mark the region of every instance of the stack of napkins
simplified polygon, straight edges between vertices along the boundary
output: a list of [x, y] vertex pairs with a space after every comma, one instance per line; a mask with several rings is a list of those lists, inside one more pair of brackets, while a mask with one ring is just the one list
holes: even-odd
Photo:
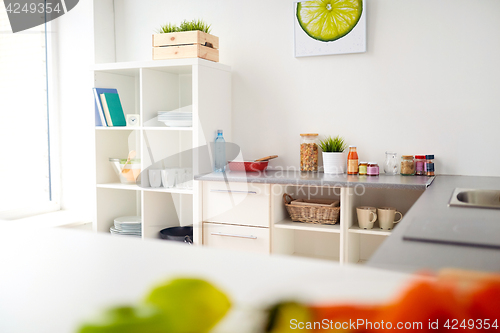
[[111, 234], [115, 235], [130, 236], [141, 237], [142, 233], [141, 232], [142, 221], [140, 216], [125, 216], [123, 217], [119, 217], [114, 220], [114, 226], [110, 228]]
[[192, 105], [188, 106], [171, 111], [158, 111], [158, 121], [165, 123], [166, 126], [171, 127], [192, 127]]

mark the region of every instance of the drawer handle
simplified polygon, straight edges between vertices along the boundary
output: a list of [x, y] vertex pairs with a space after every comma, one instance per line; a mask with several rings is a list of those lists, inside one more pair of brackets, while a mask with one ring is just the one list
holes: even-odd
[[253, 191], [239, 191], [225, 190], [221, 190], [213, 189], [209, 191], [211, 192], [218, 193], [228, 193], [245, 194], [257, 194], [257, 192]]
[[211, 235], [216, 236], [234, 237], [238, 238], [253, 239], [257, 239], [257, 237], [252, 235], [247, 236], [247, 235], [228, 234], [224, 233], [216, 232], [212, 232]]

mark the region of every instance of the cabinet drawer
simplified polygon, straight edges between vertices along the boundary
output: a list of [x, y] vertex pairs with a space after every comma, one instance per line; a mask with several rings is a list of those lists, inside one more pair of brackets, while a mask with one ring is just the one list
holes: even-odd
[[257, 253], [266, 254], [270, 253], [270, 228], [250, 227], [240, 226], [225, 224], [203, 223], [203, 244], [208, 247]]
[[203, 221], [253, 226], [269, 227], [270, 223], [270, 204], [269, 185], [265, 184], [237, 183], [211, 182], [204, 182], [203, 187]]

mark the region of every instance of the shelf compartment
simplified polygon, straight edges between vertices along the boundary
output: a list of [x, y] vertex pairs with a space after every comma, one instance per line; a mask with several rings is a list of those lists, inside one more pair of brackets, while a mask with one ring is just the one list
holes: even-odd
[[110, 233], [109, 228], [114, 225], [114, 219], [123, 216], [141, 216], [141, 196], [140, 192], [130, 191], [126, 191], [110, 188], [97, 188], [96, 191], [98, 205], [97, 206], [96, 222], [98, 232]]
[[96, 144], [96, 184], [104, 184], [119, 183], [119, 178], [108, 158], [115, 158], [126, 159], [131, 150], [136, 150], [136, 158], [140, 158], [141, 154], [140, 139], [140, 132], [129, 130], [128, 131], [122, 130], [99, 130], [95, 132]]
[[333, 233], [340, 233], [340, 223], [333, 225], [311, 224], [310, 223], [294, 222], [289, 219], [284, 220], [276, 223], [274, 225], [275, 228], [287, 229], [318, 232]]
[[172, 111], [182, 107], [185, 107], [193, 104], [192, 92], [193, 88], [192, 73], [180, 74], [174, 74], [155, 69], [149, 69], [143, 68], [141, 72], [142, 120], [141, 124], [145, 127], [150, 127], [167, 128], [165, 125], [157, 120], [158, 111]]
[[192, 207], [192, 196], [187, 196], [174, 193], [148, 191], [144, 191], [143, 194], [144, 205], [143, 206], [143, 238], [159, 238], [159, 231], [168, 227], [192, 225], [193, 224]]
[[138, 70], [131, 72], [118, 72], [114, 71], [104, 72], [94, 72], [94, 87], [99, 88], [113, 88], [117, 90], [126, 119], [127, 114], [140, 114], [140, 108], [139, 80]]
[[387, 239], [386, 235], [379, 235], [380, 237], [374, 237], [374, 234], [355, 233], [349, 232], [347, 236], [347, 257], [346, 259], [347, 263], [362, 263], [368, 261], [376, 250], [380, 247], [383, 242]]
[[302, 257], [324, 259], [338, 262], [340, 257], [340, 232], [317, 232], [317, 230], [304, 230], [285, 228], [275, 228], [272, 232], [273, 241], [272, 242], [272, 254], [281, 254]]
[[371, 235], [388, 236], [392, 233], [391, 232], [390, 230], [384, 230], [379, 228], [367, 229], [362, 229], [358, 227], [360, 226], [353, 226], [349, 228], [349, 232], [351, 233], [366, 234]]

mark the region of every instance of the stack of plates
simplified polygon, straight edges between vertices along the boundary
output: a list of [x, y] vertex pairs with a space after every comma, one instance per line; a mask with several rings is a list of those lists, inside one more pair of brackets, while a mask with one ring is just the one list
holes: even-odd
[[141, 237], [141, 216], [125, 216], [123, 217], [119, 217], [114, 220], [114, 226], [110, 228], [111, 234], [116, 235], [133, 236], [137, 237]]
[[172, 111], [158, 111], [158, 121], [165, 123], [166, 126], [173, 127], [192, 127], [192, 110], [191, 105], [187, 107], [182, 108]]

